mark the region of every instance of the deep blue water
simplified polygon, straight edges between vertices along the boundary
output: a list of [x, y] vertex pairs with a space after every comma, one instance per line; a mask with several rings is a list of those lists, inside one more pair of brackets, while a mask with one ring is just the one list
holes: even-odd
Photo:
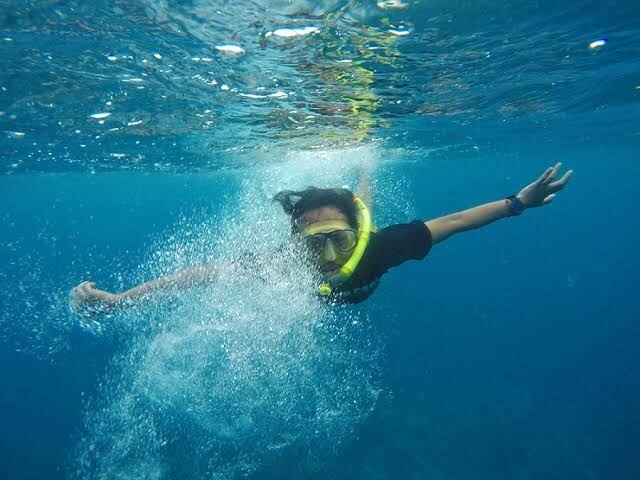
[[[640, 312], [636, 291], [640, 281], [638, 200], [640, 10], [635, 3], [558, 2], [409, 2], [405, 8], [383, 8], [374, 2], [194, 2], [174, 4], [139, 1], [91, 4], [68, 2], [1, 2], [0, 144], [0, 477], [15, 479], [64, 478], [233, 478], [636, 479], [640, 477]], [[359, 171], [368, 171], [374, 187], [374, 220], [380, 226], [443, 215], [515, 193], [557, 160], [575, 171], [574, 179], [552, 204], [437, 244], [424, 261], [407, 263], [386, 275], [376, 293], [363, 306], [328, 308], [294, 295], [277, 271], [267, 286], [234, 275], [205, 291], [192, 292], [108, 318], [77, 317], [66, 305], [70, 288], [87, 278], [113, 292], [186, 266], [247, 251], [268, 252], [287, 237], [286, 218], [268, 199], [281, 188], [354, 185]], [[283, 27], [318, 29], [289, 39], [275, 33]], [[215, 48], [216, 44], [242, 47], [241, 53]], [[591, 42], [607, 38], [605, 45], [589, 48]]]

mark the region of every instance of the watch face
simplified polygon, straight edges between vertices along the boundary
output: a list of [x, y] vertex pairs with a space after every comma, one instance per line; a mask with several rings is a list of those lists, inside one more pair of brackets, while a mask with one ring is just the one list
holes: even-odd
[[523, 202], [518, 199], [518, 198], [514, 196], [515, 197], [509, 197], [509, 201], [510, 201], [509, 207], [511, 211], [514, 215], [518, 215], [522, 213], [525, 209], [526, 208], [523, 203]]

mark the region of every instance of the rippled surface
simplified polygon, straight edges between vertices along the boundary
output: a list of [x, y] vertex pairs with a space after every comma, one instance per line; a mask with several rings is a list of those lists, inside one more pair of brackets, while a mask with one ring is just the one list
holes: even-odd
[[[243, 153], [271, 152], [276, 161], [281, 150], [324, 148], [383, 138], [393, 143], [402, 134], [404, 146], [427, 136], [438, 147], [504, 140], [527, 132], [548, 138], [554, 126], [570, 126], [574, 133], [570, 141], [591, 141], [591, 136], [578, 134], [583, 129], [598, 130], [604, 139], [638, 135], [636, 122], [640, 89], [637, 2], [626, 2], [614, 8], [599, 2], [501, 2], [323, 1], [228, 2], [203, 0], [183, 3], [170, 1], [62, 2], [3, 2], [0, 9], [1, 37], [0, 108], [0, 171], [149, 170], [189, 171], [238, 166]], [[620, 119], [615, 126], [602, 122], [602, 110]]]

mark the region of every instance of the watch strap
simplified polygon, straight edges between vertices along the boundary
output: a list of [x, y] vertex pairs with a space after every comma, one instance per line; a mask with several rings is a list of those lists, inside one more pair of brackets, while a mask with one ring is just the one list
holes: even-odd
[[510, 216], [517, 216], [521, 214], [527, 208], [521, 200], [515, 195], [511, 195], [506, 198], [506, 201]]

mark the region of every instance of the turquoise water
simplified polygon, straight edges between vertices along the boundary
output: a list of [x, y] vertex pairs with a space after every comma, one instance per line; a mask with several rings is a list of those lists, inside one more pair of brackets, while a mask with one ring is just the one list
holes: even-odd
[[[638, 200], [640, 84], [639, 7], [634, 3], [558, 2], [135, 2], [2, 2], [0, 8], [0, 360], [0, 477], [5, 478], [235, 478], [638, 479], [640, 330], [636, 288], [640, 281]], [[371, 179], [376, 225], [429, 219], [513, 194], [558, 160], [576, 176], [553, 204], [437, 244], [427, 258], [390, 271], [369, 301], [357, 306], [327, 308], [305, 292], [309, 274], [301, 267], [293, 277], [275, 265], [268, 283], [228, 272], [217, 284], [110, 316], [84, 318], [68, 310], [69, 289], [85, 279], [114, 292], [184, 267], [252, 251], [267, 255], [288, 238], [287, 218], [269, 200], [281, 188], [356, 186], [363, 171]]]

